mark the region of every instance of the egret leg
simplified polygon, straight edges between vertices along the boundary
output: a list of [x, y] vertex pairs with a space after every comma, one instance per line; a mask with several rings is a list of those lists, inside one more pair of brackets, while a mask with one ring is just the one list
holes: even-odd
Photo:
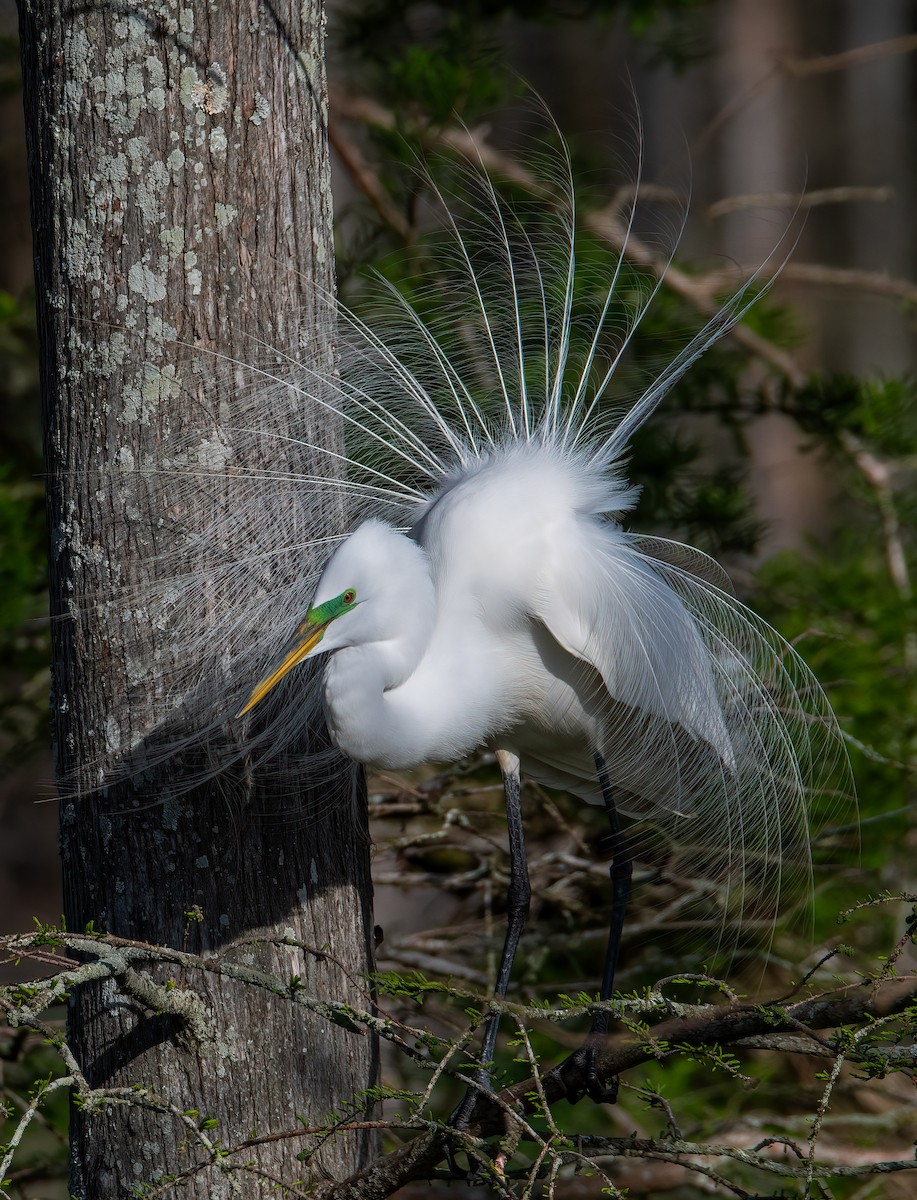
[[[612, 886], [612, 905], [607, 947], [599, 998], [604, 1001], [611, 997], [620, 951], [624, 920], [630, 893], [633, 867], [629, 845], [623, 833], [603, 757], [597, 752], [595, 757], [604, 804], [612, 836], [612, 857], [609, 870]], [[607, 1032], [607, 1012], [596, 1013], [593, 1021], [592, 1032]]]
[[[506, 804], [509, 847], [510, 880], [508, 894], [507, 925], [494, 994], [501, 1001], [505, 996], [517, 947], [527, 919], [531, 896], [521, 811], [521, 787], [519, 758], [510, 752], [497, 750], [496, 757], [502, 773]], [[499, 1011], [490, 1011], [485, 1020], [481, 1051], [481, 1066], [473, 1074], [474, 1082], [448, 1120], [454, 1128], [460, 1129], [468, 1125], [480, 1094], [490, 1091], [490, 1074], [488, 1064], [493, 1060], [500, 1018]]]
[[[631, 854], [627, 839], [623, 832], [603, 756], [597, 751], [595, 757], [597, 775], [612, 836], [612, 855], [609, 871], [612, 887], [612, 901], [608, 939], [599, 996], [603, 1002], [611, 998], [619, 958], [624, 921], [630, 893], [633, 867]], [[555, 1069], [564, 1083], [565, 1068], [570, 1064], [584, 1075], [584, 1084], [581, 1089], [567, 1088], [568, 1099], [574, 1102], [587, 1093], [596, 1103], [613, 1103], [617, 1096], [618, 1086], [617, 1079], [607, 1086], [600, 1077], [597, 1067], [598, 1048], [608, 1031], [608, 1012], [603, 1010], [594, 1014], [587, 1039], [582, 1047]]]

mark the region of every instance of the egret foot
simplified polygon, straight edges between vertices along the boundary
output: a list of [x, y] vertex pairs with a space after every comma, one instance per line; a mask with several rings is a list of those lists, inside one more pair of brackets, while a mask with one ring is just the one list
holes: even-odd
[[607, 1084], [598, 1072], [598, 1046], [591, 1039], [553, 1069], [551, 1073], [559, 1082], [569, 1103], [576, 1104], [586, 1095], [596, 1103], [612, 1104], [616, 1102], [619, 1088], [619, 1080], [616, 1075]]
[[[459, 1131], [467, 1130], [483, 1090], [475, 1086], [469, 1086], [462, 1099], [452, 1112], [447, 1120], [447, 1125]], [[482, 1082], [485, 1095], [487, 1090], [486, 1082]]]
[[[484, 1073], [483, 1078], [479, 1077], [476, 1082], [481, 1086], [470, 1085], [459, 1103], [453, 1110], [446, 1122], [448, 1126], [460, 1133], [468, 1129], [481, 1096], [486, 1095], [489, 1089], [489, 1079]], [[456, 1157], [456, 1147], [450, 1140], [446, 1149], [446, 1156], [450, 1171], [457, 1178], [473, 1182], [481, 1177], [478, 1168], [464, 1169], [459, 1166]], [[473, 1161], [469, 1153], [469, 1164]]]

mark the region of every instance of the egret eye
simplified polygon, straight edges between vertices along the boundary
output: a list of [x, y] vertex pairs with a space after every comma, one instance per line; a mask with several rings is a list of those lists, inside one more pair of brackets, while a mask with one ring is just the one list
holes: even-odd
[[354, 589], [349, 589], [343, 593], [342, 600], [345, 605], [350, 605], [356, 600], [356, 593]]

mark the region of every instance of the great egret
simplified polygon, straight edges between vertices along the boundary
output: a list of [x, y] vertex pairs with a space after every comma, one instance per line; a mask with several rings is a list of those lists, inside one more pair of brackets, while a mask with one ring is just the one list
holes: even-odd
[[[504, 200], [484, 171], [471, 170], [464, 183], [477, 191], [472, 225], [446, 211], [452, 246], [449, 268], [462, 283], [437, 313], [420, 293], [412, 305], [390, 290], [391, 312], [373, 328], [345, 312], [349, 338], [340, 382], [305, 375], [295, 386], [298, 402], [339, 410], [352, 437], [344, 490], [365, 512], [331, 556], [298, 619], [291, 641], [237, 712], [243, 718], [285, 679], [295, 681], [272, 708], [260, 753], [312, 713], [317, 692], [308, 682], [296, 693], [297, 666], [311, 656], [326, 655], [320, 691], [332, 740], [354, 762], [384, 769], [462, 758], [481, 746], [495, 750], [505, 784], [511, 865], [508, 927], [495, 990], [503, 998], [530, 900], [520, 804], [520, 771], [606, 807], [616, 842], [612, 867], [615, 895], [601, 997], [611, 996], [631, 861], [618, 817], [647, 819], [693, 841], [736, 908], [751, 907], [753, 890], [772, 893], [807, 854], [807, 799], [839, 746], [835, 721], [813, 676], [783, 639], [734, 599], [718, 566], [688, 547], [626, 532], [622, 523], [638, 497], [623, 473], [629, 441], [691, 364], [739, 320], [751, 302], [747, 288], [727, 303], [624, 412], [608, 400], [635, 329], [657, 286], [640, 298], [627, 265], [636, 201], [624, 221], [624, 247], [597, 302], [583, 308], [578, 289], [573, 191], [568, 159], [562, 155], [560, 177], [528, 199]], [[486, 1021], [477, 1086], [486, 1089], [499, 1018], [493, 1012]], [[607, 1095], [589, 1050], [581, 1059], [590, 1095]], [[574, 321], [591, 323], [584, 353], [573, 352]], [[476, 1098], [471, 1092], [454, 1119], [466, 1121]]]
[[[232, 361], [232, 378], [219, 390], [211, 433], [170, 446], [163, 461], [113, 467], [126, 486], [162, 489], [160, 584], [123, 596], [132, 619], [111, 624], [128, 639], [125, 695], [136, 743], [107, 745], [108, 756], [123, 755], [122, 775], [146, 772], [178, 753], [183, 769], [169, 773], [170, 793], [225, 776], [227, 793], [276, 764], [292, 799], [303, 782], [316, 792], [327, 767], [340, 780], [340, 755], [313, 736], [324, 714], [336, 745], [357, 763], [389, 767], [461, 757], [480, 746], [494, 749], [505, 781], [511, 859], [510, 918], [495, 991], [504, 996], [529, 897], [519, 793], [521, 771], [606, 808], [613, 833], [613, 904], [601, 997], [611, 994], [631, 865], [644, 836], [676, 863], [679, 877], [698, 876], [715, 888], [723, 925], [770, 916], [787, 876], [808, 872], [808, 807], [812, 793], [846, 786], [842, 737], [820, 687], [793, 649], [732, 595], [727, 577], [714, 561], [685, 545], [624, 530], [639, 495], [624, 471], [631, 439], [699, 355], [733, 327], [763, 288], [753, 278], [638, 392], [629, 355], [642, 317], [663, 283], [645, 264], [654, 257], [635, 233], [639, 186], [613, 212], [617, 257], [578, 230], [570, 159], [563, 147], [502, 193], [481, 166], [452, 167], [448, 199], [429, 183], [446, 225], [431, 277], [382, 287], [371, 321], [339, 306], [340, 371], [331, 376], [292, 361], [281, 371]], [[590, 1049], [574, 1058], [591, 1095], [606, 1095]], [[491, 1013], [484, 1032], [479, 1087], [486, 1089], [498, 1024]], [[316, 435], [316, 415], [330, 413], [344, 434], [338, 443]], [[176, 381], [166, 372], [150, 375], [150, 396], [170, 395]], [[87, 764], [80, 785], [91, 789], [110, 777], [98, 764]], [[460, 1125], [475, 1102], [471, 1092], [455, 1117]], [[256, 385], [238, 385], [247, 368]]]

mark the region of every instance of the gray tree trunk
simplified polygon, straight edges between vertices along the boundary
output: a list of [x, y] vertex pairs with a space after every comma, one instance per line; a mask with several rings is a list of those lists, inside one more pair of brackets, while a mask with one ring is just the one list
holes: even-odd
[[[151, 689], [169, 668], [170, 645], [144, 626], [145, 613], [79, 602], [155, 581], [160, 493], [140, 470], [112, 488], [113, 466], [158, 464], [171, 440], [212, 437], [223, 419], [219, 393], [200, 370], [176, 377], [176, 343], [244, 357], [246, 346], [267, 343], [327, 371], [333, 368], [333, 338], [321, 296], [334, 288], [321, 1], [260, 5], [254, 0], [221, 0], [220, 4], [72, 5], [53, 0], [21, 0], [21, 15], [49, 470], [55, 714], [59, 769], [65, 779], [91, 761], [103, 769], [146, 732], [122, 701], [139, 677]], [[306, 991], [366, 1009], [366, 996], [352, 979], [371, 968], [370, 886], [365, 818], [336, 810], [328, 795], [291, 797], [289, 784], [239, 771], [231, 807], [217, 785], [163, 804], [169, 783], [151, 772], [144, 784], [103, 787], [62, 800], [61, 835], [67, 924], [211, 954], [237, 939], [293, 936], [338, 960], [261, 944], [244, 949], [244, 961], [287, 978], [298, 974]], [[81, 990], [71, 999], [69, 1040], [92, 1087], [144, 1086], [176, 1108], [172, 1116], [132, 1105], [73, 1111], [72, 1193], [97, 1200], [134, 1195], [135, 1186], [184, 1172], [183, 1197], [276, 1196], [274, 1184], [308, 1177], [296, 1154], [311, 1143], [297, 1138], [271, 1140], [212, 1165], [176, 1113], [193, 1109], [220, 1122], [210, 1134], [226, 1149], [248, 1138], [316, 1123], [376, 1080], [375, 1042], [293, 1007], [287, 1000], [205, 973], [182, 976], [163, 968], [159, 977], [199, 991], [212, 1015], [213, 1040], [196, 1041], [173, 1015], [154, 1012], [125, 981]], [[369, 1135], [356, 1133], [331, 1139], [318, 1154], [317, 1169], [335, 1177], [365, 1163], [373, 1148]], [[329, 419], [317, 419], [311, 441], [335, 445], [341, 432]], [[148, 637], [148, 655], [136, 656], [137, 630]]]

